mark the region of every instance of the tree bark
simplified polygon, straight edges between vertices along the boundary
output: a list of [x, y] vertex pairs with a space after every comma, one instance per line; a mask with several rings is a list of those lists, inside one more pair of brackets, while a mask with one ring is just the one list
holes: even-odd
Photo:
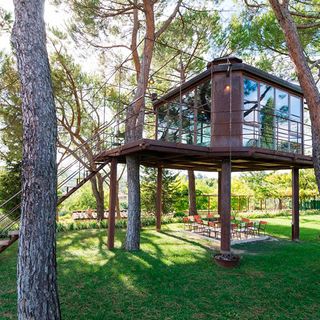
[[22, 177], [22, 206], [17, 276], [18, 304], [18, 319], [61, 319], [57, 287], [56, 256], [55, 223], [57, 196], [56, 140], [57, 136], [57, 129], [55, 109], [46, 44], [45, 26], [43, 18], [44, 10], [44, 0], [34, 0], [24, 1], [14, 0], [15, 12], [15, 21], [12, 34], [12, 40], [16, 53], [21, 86], [23, 121], [23, 154]]
[[128, 197], [128, 216], [127, 229], [126, 242], [125, 249], [131, 251], [140, 249], [140, 228], [141, 224], [140, 199], [140, 179], [139, 162], [139, 158], [135, 156], [126, 156], [127, 165]]
[[195, 215], [197, 214], [196, 197], [195, 178], [194, 171], [192, 170], [188, 170], [188, 187], [189, 205], [189, 215]]
[[104, 193], [103, 182], [103, 178], [100, 173], [96, 173], [98, 174], [90, 180], [94, 197], [95, 197], [96, 203], [97, 219], [98, 221], [102, 221], [104, 217]]
[[313, 159], [316, 178], [319, 191], [320, 191], [320, 111], [320, 94], [303, 50], [295, 22], [293, 20], [288, 8], [289, 2], [288, 0], [283, 0], [281, 3], [277, 0], [268, 0], [284, 33], [285, 38], [289, 54], [291, 59], [294, 64], [296, 70], [300, 85], [303, 91], [309, 110], [312, 127], [313, 149]]

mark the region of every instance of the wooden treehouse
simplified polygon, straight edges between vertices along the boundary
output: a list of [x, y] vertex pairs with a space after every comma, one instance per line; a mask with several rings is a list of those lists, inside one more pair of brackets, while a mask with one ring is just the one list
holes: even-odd
[[[157, 229], [161, 228], [161, 186], [162, 168], [218, 172], [219, 195], [218, 208], [221, 220], [221, 252], [230, 252], [231, 177], [231, 172], [243, 171], [292, 169], [292, 239], [299, 239], [299, 168], [313, 168], [311, 149], [311, 130], [308, 111], [304, 106], [303, 95], [300, 87], [248, 65], [237, 58], [222, 58], [210, 62], [205, 71], [159, 98], [152, 101], [155, 114], [151, 138], [145, 138], [128, 144], [124, 143], [101, 153], [97, 157], [97, 162], [103, 163], [112, 159], [112, 179], [116, 180], [116, 163], [124, 163], [126, 155], [138, 154], [141, 165], [158, 168], [157, 191]], [[114, 219], [115, 189], [111, 186], [109, 247], [113, 247], [114, 227]], [[148, 126], [150, 133], [150, 122]]]

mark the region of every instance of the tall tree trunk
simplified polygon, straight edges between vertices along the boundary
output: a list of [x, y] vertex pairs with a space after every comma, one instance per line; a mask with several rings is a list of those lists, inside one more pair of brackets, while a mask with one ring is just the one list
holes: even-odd
[[104, 217], [104, 196], [103, 179], [100, 173], [96, 173], [98, 174], [90, 180], [92, 188], [92, 191], [96, 201], [97, 220], [100, 221], [102, 221]]
[[192, 170], [188, 170], [188, 187], [189, 205], [189, 215], [195, 215], [197, 214], [196, 197], [195, 178], [194, 171]]
[[127, 156], [126, 159], [127, 164], [128, 198], [128, 221], [127, 225], [126, 246], [126, 250], [132, 251], [133, 250], [140, 250], [140, 228], [141, 224], [140, 203], [140, 179], [139, 162], [139, 158], [135, 156]]
[[12, 34], [12, 40], [16, 53], [21, 86], [23, 121], [23, 154], [22, 177], [22, 206], [17, 276], [18, 296], [18, 319], [61, 319], [57, 287], [56, 258], [55, 223], [57, 196], [57, 185], [56, 150], [57, 127], [55, 109], [46, 44], [45, 26], [43, 18], [44, 10], [44, 0], [34, 0], [24, 1], [14, 0], [15, 12], [15, 21]]
[[307, 104], [309, 108], [312, 127], [313, 149], [313, 156], [315, 172], [318, 188], [320, 192], [320, 111], [320, 94], [303, 50], [295, 22], [293, 20], [288, 8], [289, 0], [282, 0], [281, 4], [278, 0], [269, 0], [278, 21], [283, 30], [289, 54], [295, 66], [300, 85], [303, 91]]

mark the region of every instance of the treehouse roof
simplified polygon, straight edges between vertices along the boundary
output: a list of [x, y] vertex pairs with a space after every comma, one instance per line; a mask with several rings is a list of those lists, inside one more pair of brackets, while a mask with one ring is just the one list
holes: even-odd
[[238, 71], [248, 76], [262, 80], [276, 86], [292, 92], [299, 95], [303, 94], [302, 90], [299, 85], [294, 84], [290, 82], [247, 64], [243, 63], [242, 60], [236, 57], [222, 58], [215, 59], [207, 64], [207, 70], [206, 70], [177, 87], [171, 90], [167, 93], [154, 101], [154, 106], [156, 107], [176, 96], [182, 93], [187, 91], [192, 88], [197, 84], [208, 78], [212, 77], [214, 74], [224, 72], [224, 73], [232, 71], [233, 72]]

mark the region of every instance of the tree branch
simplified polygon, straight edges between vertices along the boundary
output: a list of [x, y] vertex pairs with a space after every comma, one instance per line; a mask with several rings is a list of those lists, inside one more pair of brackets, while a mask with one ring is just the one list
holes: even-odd
[[159, 37], [169, 26], [173, 20], [176, 16], [178, 12], [182, 2], [182, 0], [179, 0], [175, 8], [171, 14], [168, 18], [163, 24], [160, 28], [155, 34], [155, 38], [159, 38]]

